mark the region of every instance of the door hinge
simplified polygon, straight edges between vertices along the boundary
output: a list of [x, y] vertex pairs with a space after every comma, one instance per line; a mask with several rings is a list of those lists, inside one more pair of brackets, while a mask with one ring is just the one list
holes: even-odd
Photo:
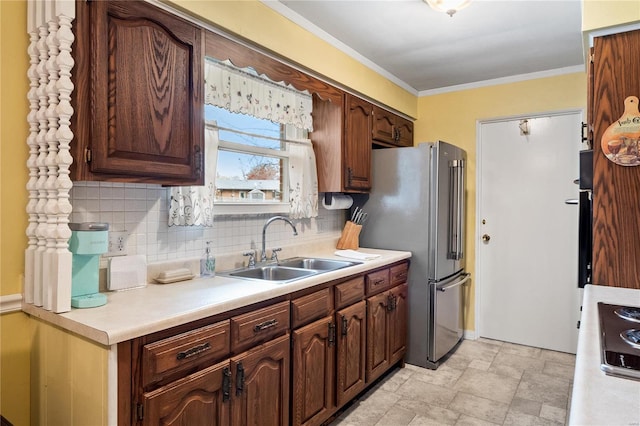
[[592, 52], [589, 56], [589, 60], [591, 64], [592, 63], [594, 62], [594, 56], [595, 56]]
[[142, 404], [138, 403], [137, 402], [136, 407], [137, 420], [141, 421], [144, 417], [144, 407]]
[[85, 157], [85, 161], [86, 163], [90, 163], [92, 158], [91, 153], [91, 149], [89, 148], [85, 148], [84, 157]]

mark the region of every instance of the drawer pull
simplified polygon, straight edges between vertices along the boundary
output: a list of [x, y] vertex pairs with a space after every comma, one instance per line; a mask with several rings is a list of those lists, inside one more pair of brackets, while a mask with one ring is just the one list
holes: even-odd
[[196, 346], [185, 351], [179, 352], [177, 355], [177, 360], [180, 360], [185, 359], [191, 357], [211, 349], [211, 346], [209, 342], [207, 342], [201, 345], [197, 346]]
[[404, 272], [397, 274], [395, 277], [396, 280], [406, 280], [407, 276], [407, 273], [405, 272]]
[[378, 279], [373, 282], [373, 285], [379, 285], [384, 283], [386, 281], [383, 279]]
[[264, 330], [278, 325], [278, 321], [276, 319], [272, 319], [261, 323], [254, 326], [254, 332], [259, 332]]

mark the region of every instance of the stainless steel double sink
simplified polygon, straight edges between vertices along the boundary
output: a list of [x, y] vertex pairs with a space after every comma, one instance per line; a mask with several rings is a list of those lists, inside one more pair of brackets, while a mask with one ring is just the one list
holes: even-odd
[[315, 275], [324, 273], [347, 267], [356, 265], [362, 263], [355, 261], [349, 261], [304, 257], [295, 257], [274, 263], [243, 268], [225, 272], [221, 272], [220, 275], [243, 279], [268, 281], [272, 282], [285, 283]]

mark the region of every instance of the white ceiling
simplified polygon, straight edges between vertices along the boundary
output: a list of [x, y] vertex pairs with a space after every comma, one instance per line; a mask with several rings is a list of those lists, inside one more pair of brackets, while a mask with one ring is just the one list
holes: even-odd
[[408, 90], [419, 95], [484, 85], [493, 80], [515, 81], [538, 76], [584, 71], [584, 60], [581, 30], [581, 0], [473, 0], [469, 6], [450, 17], [444, 13], [434, 11], [421, 0], [263, 0], [265, 4], [324, 39]]

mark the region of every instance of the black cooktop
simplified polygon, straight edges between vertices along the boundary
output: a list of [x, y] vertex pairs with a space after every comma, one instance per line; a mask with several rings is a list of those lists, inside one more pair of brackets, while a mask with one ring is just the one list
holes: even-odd
[[640, 380], [640, 307], [613, 305], [599, 302], [598, 307], [600, 323], [600, 336], [602, 359], [601, 369], [610, 375], [621, 376]]

